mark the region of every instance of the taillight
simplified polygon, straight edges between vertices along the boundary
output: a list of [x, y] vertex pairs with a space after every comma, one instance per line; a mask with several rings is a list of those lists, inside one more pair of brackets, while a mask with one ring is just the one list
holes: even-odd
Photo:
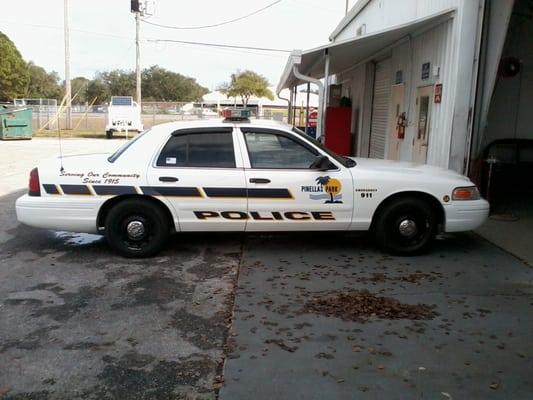
[[39, 169], [35, 168], [31, 170], [30, 175], [29, 184], [29, 188], [28, 192], [29, 196], [39, 196], [41, 195], [40, 190], [40, 184], [39, 179], [38, 170]]

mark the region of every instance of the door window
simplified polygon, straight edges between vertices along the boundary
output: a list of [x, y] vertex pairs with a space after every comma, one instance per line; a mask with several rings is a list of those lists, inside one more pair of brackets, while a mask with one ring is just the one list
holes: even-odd
[[426, 140], [427, 132], [427, 125], [429, 106], [429, 96], [420, 96], [420, 104], [418, 122], [418, 126], [417, 139], [422, 141]]
[[180, 134], [171, 137], [161, 152], [157, 160], [156, 166], [173, 167], [236, 168], [232, 134], [231, 132], [203, 132], [199, 133], [194, 133]]
[[312, 149], [307, 147], [287, 136], [280, 134], [261, 132], [246, 131], [244, 134], [245, 138], [251, 165], [252, 168], [285, 169], [308, 169], [316, 158], [318, 153]]

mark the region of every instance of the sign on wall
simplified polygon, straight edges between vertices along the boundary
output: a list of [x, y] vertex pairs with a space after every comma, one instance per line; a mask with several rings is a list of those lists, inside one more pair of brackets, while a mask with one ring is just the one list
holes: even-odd
[[442, 99], [442, 83], [439, 83], [435, 85], [434, 94], [434, 103], [439, 104], [437, 103], [441, 103]]
[[403, 70], [397, 70], [395, 76], [395, 84], [399, 84], [403, 83]]
[[428, 79], [430, 74], [430, 62], [429, 62], [422, 64], [422, 68], [421, 79], [424, 80]]

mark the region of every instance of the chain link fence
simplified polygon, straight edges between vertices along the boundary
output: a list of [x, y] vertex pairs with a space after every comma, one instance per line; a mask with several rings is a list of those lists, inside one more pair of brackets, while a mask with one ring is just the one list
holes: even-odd
[[[141, 118], [145, 129], [165, 122], [220, 118], [220, 112], [225, 107], [214, 104], [183, 102], [143, 102]], [[31, 107], [33, 111], [33, 131], [66, 129], [66, 113], [63, 108], [58, 116], [57, 114], [60, 107], [55, 99], [16, 99], [13, 104], [18, 107]], [[71, 113], [72, 129], [76, 131], [105, 132], [108, 104], [86, 105], [72, 105]], [[250, 106], [253, 118], [270, 119], [287, 122], [287, 107], [271, 107], [273, 108]]]

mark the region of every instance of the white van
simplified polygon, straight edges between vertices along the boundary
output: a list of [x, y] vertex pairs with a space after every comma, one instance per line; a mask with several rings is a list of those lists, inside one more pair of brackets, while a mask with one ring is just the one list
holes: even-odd
[[106, 138], [111, 139], [114, 131], [135, 131], [139, 132], [143, 131], [143, 125], [141, 119], [141, 107], [137, 103], [133, 101], [133, 97], [129, 96], [112, 96], [108, 111], [106, 123]]

